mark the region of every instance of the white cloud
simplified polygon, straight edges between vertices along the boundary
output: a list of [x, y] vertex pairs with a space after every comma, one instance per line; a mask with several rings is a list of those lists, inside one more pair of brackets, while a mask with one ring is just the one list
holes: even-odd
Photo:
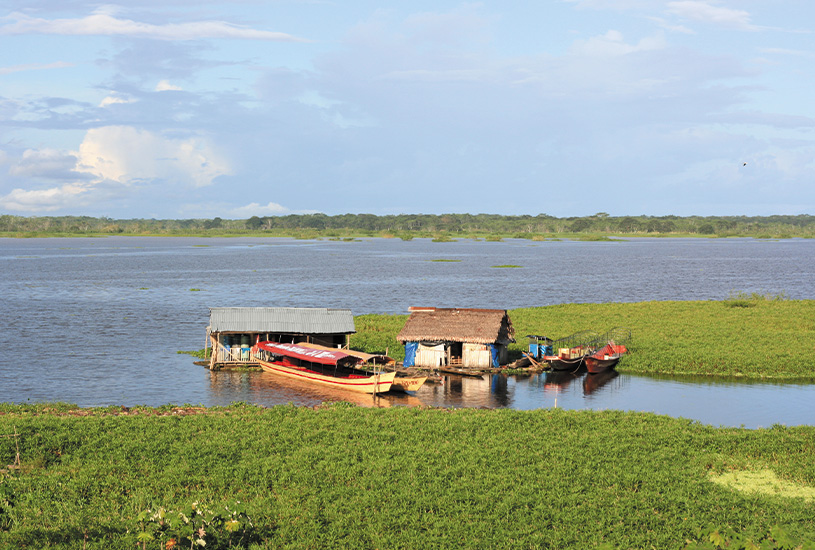
[[66, 174], [74, 170], [77, 160], [75, 155], [53, 149], [48, 148], [39, 150], [29, 149], [24, 151], [20, 160], [9, 169], [9, 175], [13, 176], [34, 177], [45, 175]]
[[183, 139], [168, 138], [151, 132], [126, 126], [110, 126], [89, 130], [79, 148], [78, 169], [100, 178], [125, 183], [134, 183], [145, 180], [165, 180], [172, 183], [195, 187], [211, 185], [216, 177], [230, 173], [229, 165], [206, 140], [199, 137]]
[[132, 98], [126, 98], [115, 95], [105, 97], [100, 103], [99, 106], [104, 107], [115, 104], [123, 104], [134, 103], [137, 101]]
[[272, 201], [265, 205], [254, 202], [247, 205], [230, 210], [230, 214], [238, 218], [248, 218], [252, 216], [259, 216], [278, 215], [290, 213], [289, 209]]
[[1, 19], [13, 21], [0, 27], [0, 35], [42, 34], [86, 36], [96, 35], [107, 36], [124, 36], [165, 40], [195, 40], [205, 38], [226, 38], [271, 41], [305, 42], [305, 40], [285, 33], [257, 30], [220, 21], [205, 21], [158, 25], [117, 18], [107, 13], [99, 12], [82, 18], [68, 19], [47, 19], [31, 17], [19, 12], [15, 12]]
[[7, 195], [0, 197], [0, 207], [7, 210], [33, 213], [44, 212], [51, 212], [70, 207], [84, 206], [90, 203], [91, 193], [92, 188], [82, 184], [72, 183], [61, 186], [39, 190], [26, 190], [18, 188], [14, 189]]
[[737, 28], [747, 30], [754, 30], [758, 28], [751, 24], [749, 12], [742, 10], [733, 9], [712, 5], [711, 3], [697, 0], [682, 0], [669, 2], [668, 1], [667, 8], [669, 12], [680, 17], [692, 20], [723, 26]]
[[154, 90], [159, 92], [163, 91], [180, 91], [183, 89], [178, 86], [170, 84], [168, 80], [162, 80], [158, 82]]

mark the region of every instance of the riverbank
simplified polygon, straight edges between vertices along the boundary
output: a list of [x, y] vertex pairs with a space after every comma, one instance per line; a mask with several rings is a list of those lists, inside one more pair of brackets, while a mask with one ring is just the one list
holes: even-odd
[[754, 542], [782, 532], [796, 541], [812, 540], [815, 523], [810, 510], [815, 499], [815, 427], [748, 430], [711, 427], [685, 420], [640, 413], [545, 410], [365, 409], [339, 404], [312, 409], [282, 406], [266, 409], [245, 405], [206, 409], [188, 407], [76, 409], [66, 405], [0, 405], [0, 434], [20, 434], [15, 438], [0, 438], [0, 462], [11, 465], [18, 445], [21, 467], [0, 478], [0, 546], [5, 548], [130, 549], [141, 539], [150, 548], [165, 547], [174, 529], [150, 519], [162, 507], [169, 516], [195, 505], [201, 510], [220, 511], [222, 521], [205, 527], [207, 548], [226, 548], [224, 507], [238, 510], [232, 548], [681, 548], [716, 531], [729, 538], [728, 528]]
[[[632, 331], [631, 351], [616, 368], [622, 373], [735, 377], [784, 380], [815, 380], [815, 361], [812, 344], [815, 339], [815, 300], [788, 300], [781, 296], [734, 293], [728, 299], [719, 301], [679, 301], [593, 304], [566, 304], [509, 310], [517, 341], [510, 346], [511, 358], [519, 358], [527, 346], [526, 334], [546, 335], [554, 340], [582, 330], [594, 330], [601, 333], [621, 325]], [[387, 352], [399, 361], [404, 359], [404, 347], [395, 339], [408, 316], [404, 315], [363, 315], [354, 317], [357, 333], [351, 336], [351, 348], [373, 353]]]

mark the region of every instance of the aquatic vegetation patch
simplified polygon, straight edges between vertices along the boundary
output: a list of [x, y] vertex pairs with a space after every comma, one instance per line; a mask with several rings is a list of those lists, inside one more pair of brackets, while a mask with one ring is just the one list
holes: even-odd
[[524, 266], [509, 264], [503, 264], [505, 265], [500, 265], [490, 266], [493, 268], [521, 268]]
[[[772, 466], [782, 476], [815, 480], [811, 456], [815, 438], [813, 426], [762, 430], [719, 428], [653, 414], [613, 411], [362, 408], [345, 403], [310, 408], [285, 405], [267, 408], [237, 403], [225, 408], [177, 406], [63, 410], [70, 405], [0, 405], [0, 434], [19, 433], [21, 461], [25, 469], [0, 482], [6, 489], [5, 526], [0, 535], [1, 548], [106, 549], [252, 548], [258, 550], [285, 548], [425, 549], [452, 548], [680, 548], [694, 538], [702, 543], [717, 535], [735, 541], [728, 528], [738, 529], [741, 540], [782, 539], [775, 526], [790, 525], [787, 535], [798, 540], [815, 527], [811, 502], [800, 499], [747, 499], [737, 492], [718, 490], [702, 472], [706, 466], [718, 472], [734, 459], [769, 464], [783, 456], [782, 464]], [[0, 464], [10, 463], [17, 451], [13, 439], [0, 439]]]
[[798, 498], [808, 502], [815, 502], [815, 487], [810, 487], [780, 479], [773, 470], [764, 469], [754, 471], [750, 470], [736, 471], [731, 471], [720, 474], [714, 474], [710, 476], [710, 481], [716, 484], [739, 492], [789, 498]]
[[449, 263], [456, 262], [460, 262], [463, 260], [457, 259], [434, 259], [429, 261], [434, 262], [451, 262]]
[[728, 297], [724, 300], [724, 304], [728, 307], [754, 307], [761, 302], [768, 301], [781, 301], [789, 299], [785, 293], [771, 294], [762, 294], [755, 292], [749, 293], [742, 291], [731, 291]]

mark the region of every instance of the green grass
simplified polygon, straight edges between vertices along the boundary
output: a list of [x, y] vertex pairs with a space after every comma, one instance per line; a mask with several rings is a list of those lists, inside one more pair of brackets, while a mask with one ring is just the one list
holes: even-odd
[[[712, 531], [734, 532], [756, 542], [781, 525], [788, 535], [804, 541], [815, 528], [809, 496], [815, 484], [815, 427], [752, 429], [714, 428], [686, 420], [641, 413], [545, 410], [364, 409], [342, 404], [313, 409], [282, 406], [265, 409], [247, 405], [199, 410], [191, 416], [174, 407], [78, 409], [60, 403], [54, 407], [0, 405], [0, 434], [18, 433], [23, 469], [0, 479], [0, 548], [133, 549], [145, 510], [182, 510], [193, 505], [219, 511], [239, 501], [253, 526], [253, 541], [232, 548], [408, 548], [595, 548], [680, 548]], [[751, 491], [711, 481], [729, 472], [771, 472], [779, 491]], [[12, 463], [15, 453], [15, 439], [1, 438], [0, 464]], [[213, 539], [205, 548], [227, 548]], [[158, 541], [145, 546], [158, 550]]]
[[[542, 334], [555, 339], [583, 330], [594, 330], [601, 333], [619, 325], [632, 330], [631, 352], [616, 368], [621, 372], [647, 374], [732, 376], [771, 379], [815, 379], [815, 356], [812, 351], [815, 340], [815, 300], [786, 300], [783, 296], [737, 295], [722, 301], [683, 301], [589, 304], [568, 304], [509, 310], [518, 342], [510, 346], [510, 359], [520, 357], [527, 346], [526, 334]], [[398, 360], [404, 360], [404, 349], [395, 338], [407, 319], [407, 315], [364, 315], [355, 317], [357, 334], [351, 335], [351, 347], [373, 353], [387, 353]], [[748, 308], [733, 303], [746, 301]]]

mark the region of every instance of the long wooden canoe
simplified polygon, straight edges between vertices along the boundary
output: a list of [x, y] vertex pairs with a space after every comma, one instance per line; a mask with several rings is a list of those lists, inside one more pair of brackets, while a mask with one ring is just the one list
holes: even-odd
[[337, 350], [317, 350], [296, 345], [270, 342], [261, 342], [255, 345], [252, 355], [254, 360], [264, 371], [309, 383], [318, 384], [360, 393], [374, 394], [390, 391], [396, 372], [385, 372], [363, 373], [352, 367], [360, 361], [359, 357], [352, 356]]

